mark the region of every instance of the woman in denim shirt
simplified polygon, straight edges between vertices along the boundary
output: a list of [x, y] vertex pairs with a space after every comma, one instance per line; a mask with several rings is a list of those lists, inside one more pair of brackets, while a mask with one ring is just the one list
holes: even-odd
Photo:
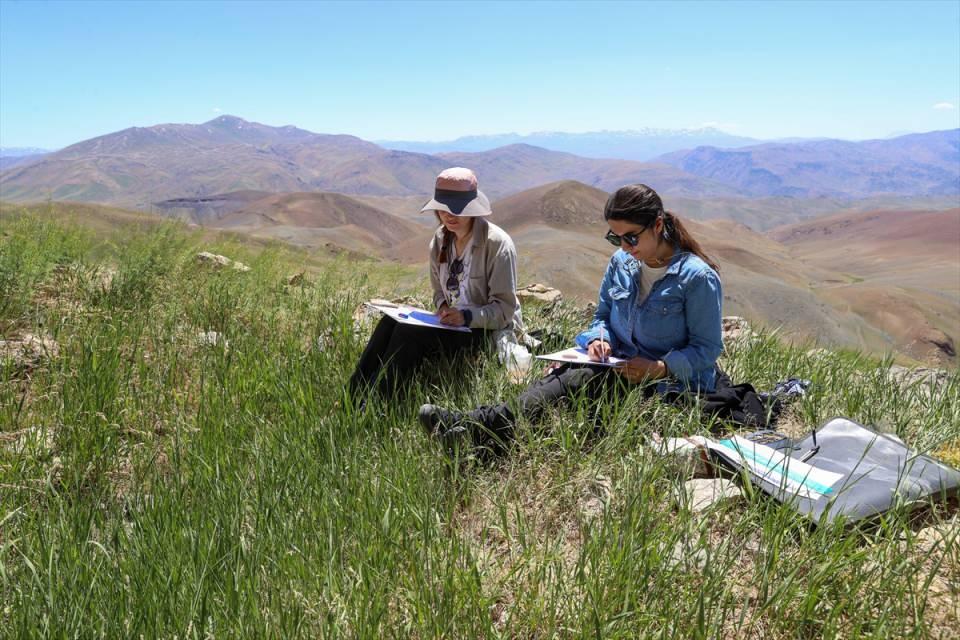
[[[623, 186], [609, 198], [603, 213], [610, 229], [605, 238], [619, 248], [611, 258], [601, 285], [594, 319], [589, 328], [576, 337], [576, 344], [587, 351], [592, 360], [601, 361], [613, 355], [628, 361], [617, 367], [566, 364], [553, 369], [519, 395], [515, 408], [530, 420], [538, 420], [545, 408], [578, 393], [595, 400], [606, 393], [629, 390], [631, 385], [656, 381], [656, 390], [663, 391], [668, 385], [705, 393], [715, 389], [716, 361], [722, 351], [721, 324], [722, 291], [717, 266], [704, 252], [676, 215], [665, 210], [659, 195], [645, 184]], [[501, 443], [510, 437], [517, 414], [507, 403], [500, 403], [463, 414], [431, 405], [422, 405], [419, 420], [435, 435], [449, 442], [471, 439], [479, 445], [492, 437]]]

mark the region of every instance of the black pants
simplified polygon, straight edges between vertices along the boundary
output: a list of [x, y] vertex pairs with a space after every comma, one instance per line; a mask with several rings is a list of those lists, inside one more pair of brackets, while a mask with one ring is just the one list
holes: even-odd
[[349, 383], [350, 391], [354, 398], [364, 398], [371, 390], [387, 395], [395, 391], [403, 391], [408, 385], [413, 373], [425, 359], [443, 354], [451, 356], [459, 352], [480, 350], [485, 343], [485, 331], [475, 330], [468, 333], [399, 323], [385, 315], [379, 322], [362, 354]]
[[[608, 367], [585, 365], [566, 364], [528, 386], [518, 397], [515, 404], [516, 412], [533, 422], [539, 422], [549, 407], [566, 404], [570, 399], [582, 396], [593, 402], [604, 400], [613, 400], [624, 397], [634, 385]], [[514, 410], [506, 402], [495, 405], [482, 406], [468, 413], [469, 418], [483, 427], [483, 434], [475, 434], [475, 439], [480, 443], [489, 444], [495, 448], [507, 442], [512, 438], [517, 416]]]

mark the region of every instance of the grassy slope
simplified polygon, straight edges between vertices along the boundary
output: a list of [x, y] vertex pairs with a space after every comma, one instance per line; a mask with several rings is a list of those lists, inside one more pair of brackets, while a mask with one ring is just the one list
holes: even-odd
[[[135, 219], [93, 222], [80, 213], [22, 214], [7, 210], [0, 217], [0, 323], [5, 338], [27, 330], [52, 334], [62, 353], [25, 376], [8, 367], [0, 377], [0, 629], [8, 636], [183, 637], [601, 637], [951, 637], [957, 627], [960, 544], [955, 523], [944, 548], [924, 554], [905, 514], [890, 513], [873, 532], [811, 531], [787, 510], [756, 494], [700, 518], [677, 506], [671, 496], [685, 476], [645, 447], [651, 430], [672, 436], [705, 430], [693, 413], [632, 397], [619, 406], [602, 408], [606, 434], [597, 438], [592, 414], [582, 405], [552, 418], [543, 429], [524, 429], [510, 456], [488, 467], [450, 463], [415, 424], [415, 406], [429, 400], [464, 406], [516, 393], [499, 367], [485, 357], [444, 385], [437, 375], [426, 376], [408, 403], [355, 413], [337, 403], [367, 334], [353, 332], [352, 310], [370, 295], [386, 295], [409, 275], [267, 245], [244, 246], [238, 240]], [[838, 414], [890, 430], [924, 451], [960, 438], [960, 375], [956, 372], [933, 394], [892, 385], [874, 361], [847, 352], [816, 358], [768, 337], [728, 352], [723, 363], [735, 378], [764, 387], [792, 374], [814, 379], [814, 392], [794, 407], [787, 423], [803, 429]], [[210, 272], [192, 260], [200, 248], [226, 254], [250, 264], [251, 272]], [[581, 320], [572, 308], [549, 315], [526, 308], [529, 324], [573, 334]], [[283, 287], [285, 274], [312, 266], [304, 287]], [[220, 331], [229, 344], [200, 346], [196, 333]], [[707, 554], [703, 565], [672, 557], [674, 548]], [[110, 287], [103, 286], [101, 264], [114, 270]], [[929, 524], [945, 515], [936, 508], [925, 515]]]

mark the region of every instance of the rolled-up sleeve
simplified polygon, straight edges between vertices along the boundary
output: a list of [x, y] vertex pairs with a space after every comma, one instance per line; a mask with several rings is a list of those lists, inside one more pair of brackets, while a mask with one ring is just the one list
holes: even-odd
[[609, 263], [599, 290], [598, 301], [593, 320], [586, 330], [577, 335], [575, 339], [576, 344], [582, 348], [587, 348], [591, 342], [600, 338], [602, 327], [604, 340], [608, 342], [613, 350], [617, 350], [618, 342], [611, 328], [610, 317], [612, 305], [612, 300], [609, 293], [613, 281], [616, 268], [614, 256]]
[[711, 269], [705, 269], [692, 277], [688, 283], [685, 295], [685, 316], [689, 340], [685, 346], [670, 351], [662, 358], [672, 375], [687, 384], [694, 376], [695, 372], [713, 368], [723, 348], [721, 330], [722, 287], [718, 275]]

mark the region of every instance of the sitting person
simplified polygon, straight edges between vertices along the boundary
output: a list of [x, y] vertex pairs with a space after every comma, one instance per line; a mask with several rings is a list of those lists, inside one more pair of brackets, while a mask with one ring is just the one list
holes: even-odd
[[659, 195], [646, 185], [638, 184], [621, 187], [607, 200], [603, 215], [610, 228], [605, 238], [619, 248], [611, 258], [601, 285], [594, 319], [588, 329], [576, 337], [576, 344], [586, 349], [591, 360], [602, 361], [612, 355], [628, 361], [615, 367], [567, 363], [551, 370], [521, 393], [513, 408], [506, 403], [480, 407], [465, 414], [432, 405], [421, 406], [419, 420], [433, 434], [451, 444], [462, 441], [500, 446], [511, 437], [518, 413], [536, 422], [546, 408], [580, 393], [595, 401], [604, 393], [626, 392], [632, 385], [658, 380], [657, 389], [663, 391], [670, 385], [695, 392], [712, 392], [716, 382], [716, 361], [723, 348], [721, 337], [721, 285], [716, 264], [709, 259], [675, 214], [665, 211]]
[[472, 332], [461, 332], [438, 328], [401, 324], [385, 315], [376, 326], [349, 382], [349, 388], [355, 400], [363, 402], [371, 391], [388, 394], [407, 383], [414, 369], [427, 357], [477, 350], [506, 332], [510, 341], [516, 341], [515, 334], [522, 332], [521, 312], [516, 292], [516, 251], [510, 235], [484, 218], [492, 213], [489, 201], [478, 189], [477, 177], [466, 168], [449, 168], [440, 173], [436, 180], [434, 197], [420, 211], [434, 211], [439, 223], [429, 248], [430, 274], [434, 303], [441, 322], [448, 325], [470, 327]]

